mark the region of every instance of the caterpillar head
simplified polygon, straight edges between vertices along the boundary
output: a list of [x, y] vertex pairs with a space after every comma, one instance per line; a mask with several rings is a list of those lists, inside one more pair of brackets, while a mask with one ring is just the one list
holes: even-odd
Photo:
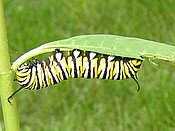
[[21, 71], [28, 70], [30, 66], [29, 65], [28, 63], [24, 63], [20, 65], [17, 69], [17, 71]]

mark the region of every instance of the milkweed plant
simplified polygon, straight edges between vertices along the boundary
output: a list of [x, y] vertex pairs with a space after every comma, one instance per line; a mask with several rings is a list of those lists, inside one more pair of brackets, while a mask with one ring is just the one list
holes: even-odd
[[36, 48], [29, 51], [21, 56], [15, 61], [10, 66], [10, 61], [8, 52], [8, 48], [7, 41], [5, 25], [3, 13], [2, 3], [0, 0], [0, 58], [0, 92], [4, 117], [4, 121], [6, 130], [19, 130], [19, 121], [17, 113], [16, 104], [15, 99], [12, 98], [11, 103], [7, 100], [10, 95], [14, 93], [13, 83], [13, 79], [14, 74], [20, 65], [34, 57], [38, 55], [46, 53], [55, 51], [57, 49], [62, 49], [66, 50], [75, 49], [103, 54], [110, 56], [117, 56], [123, 58], [127, 58], [138, 59], [144, 62], [147, 58], [150, 59], [158, 59], [170, 61], [175, 62], [175, 46], [173, 46], [158, 42], [146, 40], [138, 38], [130, 37], [117, 36], [117, 35], [102, 34], [82, 35], [60, 40], [55, 41], [44, 44]]

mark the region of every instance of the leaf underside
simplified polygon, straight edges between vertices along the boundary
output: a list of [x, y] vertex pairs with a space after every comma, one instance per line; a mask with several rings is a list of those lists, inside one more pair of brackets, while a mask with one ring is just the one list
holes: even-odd
[[54, 51], [56, 48], [73, 49], [75, 48], [87, 51], [91, 51], [100, 53], [105, 54], [124, 57], [141, 59], [146, 58], [150, 58], [166, 60], [175, 62], [175, 46], [168, 45], [163, 43], [146, 40], [138, 38], [130, 37], [126, 37], [114, 35], [98, 34], [96, 35], [84, 35], [72, 37], [67, 39], [59, 40], [47, 43], [40, 46], [26, 53], [19, 58], [13, 63], [12, 68], [14, 70], [16, 70], [19, 65], [23, 63], [27, 60], [37, 55], [45, 53]]

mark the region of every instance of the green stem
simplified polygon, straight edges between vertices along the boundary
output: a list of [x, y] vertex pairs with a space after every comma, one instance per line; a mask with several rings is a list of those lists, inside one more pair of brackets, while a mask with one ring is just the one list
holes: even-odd
[[10, 94], [12, 94], [14, 90], [13, 89], [13, 83], [12, 78], [13, 74], [10, 68], [10, 61], [8, 52], [7, 37], [6, 32], [4, 15], [3, 10], [3, 4], [2, 0], [0, 0], [0, 91], [2, 106], [4, 121], [6, 131], [18, 131], [20, 130], [19, 125], [18, 113], [17, 112], [16, 103], [14, 99], [12, 100], [12, 104], [8, 103], [7, 99]]

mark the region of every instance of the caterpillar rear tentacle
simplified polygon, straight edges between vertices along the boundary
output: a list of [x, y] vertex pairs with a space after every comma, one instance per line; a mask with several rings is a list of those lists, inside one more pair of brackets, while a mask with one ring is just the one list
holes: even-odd
[[137, 80], [137, 78], [133, 77], [132, 77], [135, 82], [136, 82], [137, 86], [138, 86], [137, 91], [140, 91], [140, 86]]

